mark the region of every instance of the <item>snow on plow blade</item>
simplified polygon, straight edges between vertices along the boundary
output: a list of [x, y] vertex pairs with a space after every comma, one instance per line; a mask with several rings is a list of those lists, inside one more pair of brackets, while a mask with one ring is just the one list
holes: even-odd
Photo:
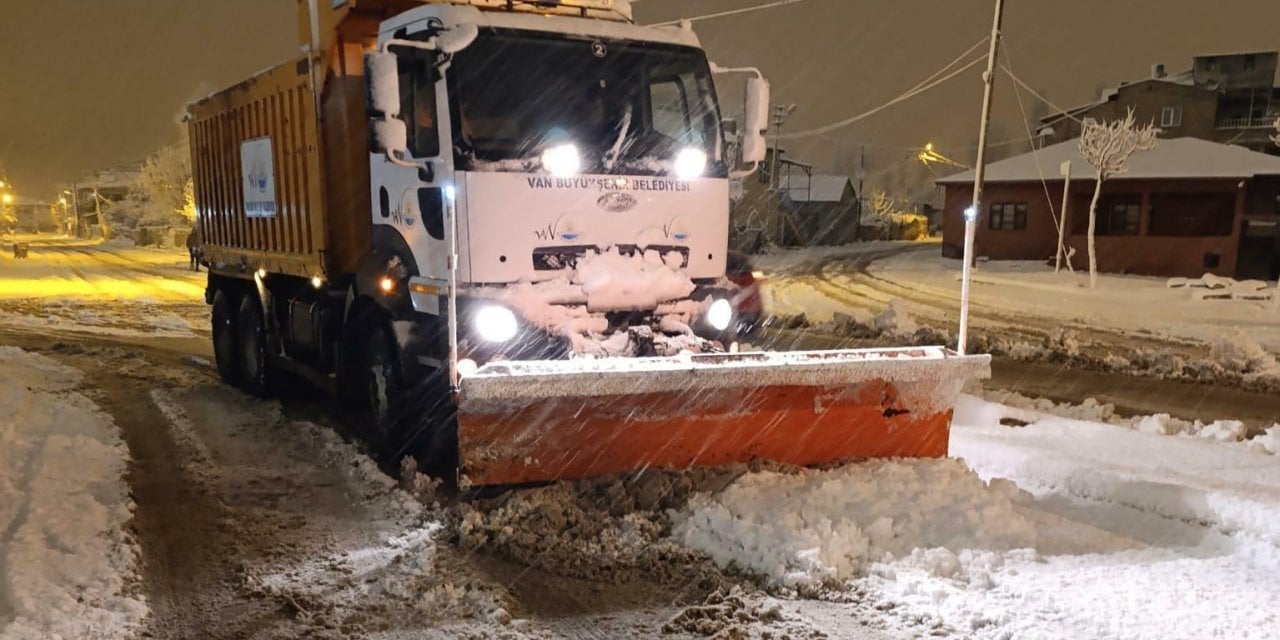
[[503, 485], [588, 477], [652, 468], [673, 469], [747, 462], [757, 459], [807, 466], [862, 458], [946, 456], [953, 408], [965, 380], [990, 377], [990, 356], [961, 356], [940, 347], [921, 348], [701, 355], [678, 357], [494, 363], [461, 380], [458, 422], [461, 472], [472, 485]]

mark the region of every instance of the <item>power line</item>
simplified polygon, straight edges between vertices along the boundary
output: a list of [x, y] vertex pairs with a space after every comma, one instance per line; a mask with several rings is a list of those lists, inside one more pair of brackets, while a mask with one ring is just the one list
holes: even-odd
[[1019, 82], [1014, 77], [1011, 69], [1012, 59], [1002, 39], [1000, 45], [1004, 52], [1006, 62], [1003, 68], [1010, 77], [1015, 79], [1015, 94], [1033, 157], [1051, 216], [1056, 226], [1065, 224], [1066, 211], [1056, 212], [1053, 197], [1050, 192], [1046, 177], [1040, 159], [1034, 136], [1031, 130], [1029, 118], [1018, 87]]
[[776, 136], [774, 140], [791, 140], [819, 135], [843, 128], [880, 112], [887, 108], [916, 96], [929, 90], [964, 72], [982, 62], [986, 56], [976, 59], [946, 74], [947, 70], [952, 68], [988, 40], [984, 38], [925, 79], [902, 94], [883, 104], [868, 111], [830, 125], [809, 130]]
[[1017, 84], [1045, 104], [1058, 111], [1056, 115], [1060, 115], [1070, 119], [1078, 123], [1082, 123], [1081, 119], [1071, 114], [1069, 110], [1061, 108], [1032, 88], [1026, 83], [1016, 76], [1008, 65], [1001, 65], [1001, 69]]
[[756, 6], [731, 10], [689, 18], [685, 18], [647, 25], [656, 27], [677, 25], [683, 22], [694, 22], [740, 14], [778, 7], [805, 1], [806, 0], [778, 0], [778, 1]]
[[846, 127], [876, 114], [886, 109], [923, 93], [945, 82], [985, 61], [985, 55], [920, 88], [903, 94], [883, 104], [868, 111], [836, 123], [814, 129], [777, 136], [775, 140], [790, 140], [823, 134]]

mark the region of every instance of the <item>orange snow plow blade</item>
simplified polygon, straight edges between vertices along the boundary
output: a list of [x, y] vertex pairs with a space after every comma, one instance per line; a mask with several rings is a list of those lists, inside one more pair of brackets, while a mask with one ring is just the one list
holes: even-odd
[[494, 363], [461, 380], [458, 423], [461, 473], [471, 485], [508, 485], [606, 475], [648, 469], [674, 469], [742, 463], [760, 459], [805, 466], [865, 458], [946, 456], [953, 408], [965, 380], [990, 377], [990, 356], [961, 356], [940, 347], [894, 349], [697, 355], [686, 357]]

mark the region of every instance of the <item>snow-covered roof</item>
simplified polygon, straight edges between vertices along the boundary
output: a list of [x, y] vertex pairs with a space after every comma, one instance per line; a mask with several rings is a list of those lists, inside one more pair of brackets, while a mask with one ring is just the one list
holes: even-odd
[[[1242, 147], [1222, 144], [1190, 137], [1170, 139], [1161, 139], [1153, 150], [1136, 153], [1131, 159], [1129, 172], [1111, 179], [1213, 179], [1250, 178], [1261, 175], [1280, 175], [1280, 157], [1255, 152]], [[1064, 162], [1072, 161], [1072, 177], [1095, 178], [1097, 172], [1079, 156], [1077, 140], [1070, 140], [987, 165], [987, 182], [1015, 182], [1059, 179], [1059, 166]], [[937, 180], [938, 184], [959, 184], [973, 181], [975, 173], [971, 170]]]
[[845, 176], [827, 175], [813, 175], [812, 177], [802, 176], [793, 177], [791, 182], [787, 187], [788, 195], [792, 202], [841, 202], [847, 186], [851, 186], [851, 179]]

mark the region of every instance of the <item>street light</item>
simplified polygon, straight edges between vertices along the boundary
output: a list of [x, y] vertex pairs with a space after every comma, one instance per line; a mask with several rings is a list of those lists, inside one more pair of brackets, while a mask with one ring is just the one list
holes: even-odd
[[12, 204], [13, 200], [13, 195], [6, 193], [0, 196], [0, 200], [5, 204]]

